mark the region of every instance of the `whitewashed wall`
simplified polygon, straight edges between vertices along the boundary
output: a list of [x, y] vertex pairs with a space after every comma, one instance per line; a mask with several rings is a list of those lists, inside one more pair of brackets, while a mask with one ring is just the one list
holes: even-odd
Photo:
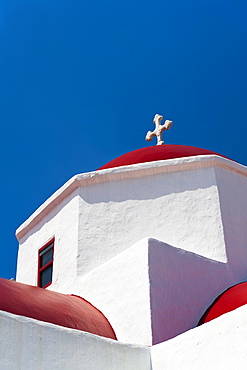
[[[70, 287], [63, 288], [63, 284], [53, 284], [53, 289], [65, 293], [73, 293], [81, 296], [88, 300], [105, 314], [112, 325], [119, 340], [126, 343], [134, 343], [146, 345], [156, 344], [174, 337], [196, 326], [203, 313], [218, 296], [229, 287], [247, 278], [247, 274], [241, 276], [240, 281], [237, 266], [212, 260], [153, 239], [146, 238], [114, 257], [86, 275], [73, 281]], [[246, 261], [242, 260], [240, 264], [243, 271], [246, 266]]]
[[[68, 277], [72, 282], [73, 275], [84, 275], [145, 237], [151, 237], [175, 246], [221, 262], [227, 262], [225, 238], [237, 240], [241, 242], [239, 248], [243, 249], [247, 234], [246, 227], [246, 168], [230, 161], [216, 156], [194, 157], [140, 164], [78, 175], [70, 180], [40, 207], [16, 232], [20, 242], [20, 249], [18, 261], [17, 280], [33, 284], [37, 281], [37, 250], [52, 236], [56, 237], [54, 269], [54, 281], [61, 278], [66, 285]], [[223, 229], [221, 209], [225, 209], [224, 214], [224, 222], [227, 228], [235, 222], [234, 233]], [[236, 205], [234, 192], [238, 191]]]
[[236, 277], [241, 279], [242, 277], [247, 275], [247, 178], [241, 174], [222, 168], [215, 168], [218, 187], [223, 227], [224, 225], [224, 234], [226, 247], [227, 259], [229, 264], [234, 267], [234, 272]]
[[108, 319], [114, 330], [119, 341], [127, 343], [132, 343], [147, 345], [152, 345], [151, 315], [150, 308], [150, 286], [148, 268], [148, 240], [144, 239], [122, 253], [103, 264], [86, 275], [75, 280], [70, 287], [63, 288], [63, 285], [53, 285], [54, 289], [63, 293], [72, 293], [81, 296], [87, 300], [100, 310]]
[[216, 260], [226, 261], [223, 229], [221, 219], [218, 194], [214, 168], [200, 168], [193, 170], [156, 174], [144, 177], [124, 179], [85, 186], [80, 188], [80, 195], [81, 199], [80, 206], [78, 265], [78, 274], [83, 275], [137, 242], [144, 237], [151, 237]]
[[69, 370], [98, 370], [96, 369], [107, 370], [151, 370], [150, 349], [144, 347], [127, 345], [108, 339], [91, 334], [50, 324], [0, 311], [0, 345], [1, 361], [0, 368], [4, 370]]
[[212, 321], [165, 342], [154, 346], [152, 348], [141, 346], [125, 344], [87, 333], [50, 324], [0, 311], [0, 338], [1, 368], [11, 370], [45, 370], [49, 369], [60, 370], [72, 369], [77, 370], [108, 369], [115, 370], [173, 370], [224, 369], [228, 370], [237, 369], [246, 369], [247, 357], [247, 304]]
[[229, 370], [235, 369], [242, 370], [246, 369], [247, 359], [247, 304], [214, 320], [201, 326], [187, 332], [175, 338], [163, 343], [153, 346], [151, 350], [152, 356], [152, 370], [206, 370], [211, 369], [216, 370], [220, 369]]
[[[119, 339], [126, 342], [151, 345], [173, 337], [194, 327], [205, 310], [220, 293], [230, 286], [247, 278], [247, 231], [246, 168], [223, 158], [208, 156], [140, 164], [75, 176], [42, 205], [17, 231], [20, 242], [17, 273], [17, 281], [37, 285], [38, 249], [55, 235], [55, 248], [53, 282], [49, 289], [70, 294], [77, 294], [88, 300], [104, 313], [112, 325]], [[150, 240], [150, 237], [157, 239], [163, 243]]]
[[[218, 296], [229, 287], [239, 282], [238, 275], [235, 267], [228, 264], [212, 260], [190, 252], [175, 248], [169, 245], [153, 240], [149, 240], [149, 269], [150, 291], [150, 308], [152, 323], [153, 344], [159, 343], [174, 337], [196, 326], [205, 311]], [[242, 267], [246, 265], [246, 261], [241, 262]], [[247, 279], [247, 273], [241, 277]]]
[[78, 190], [76, 190], [49, 212], [20, 240], [18, 255], [17, 272], [16, 280], [20, 282], [32, 285], [37, 285], [38, 259], [38, 250], [50, 240], [55, 237], [53, 273], [53, 282], [62, 281], [65, 287], [67, 284], [71, 285], [71, 281], [75, 278], [77, 271], [78, 232], [79, 197], [77, 196]]

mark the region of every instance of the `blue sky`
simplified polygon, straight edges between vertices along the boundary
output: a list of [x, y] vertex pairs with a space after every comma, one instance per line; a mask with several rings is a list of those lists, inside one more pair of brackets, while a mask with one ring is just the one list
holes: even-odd
[[0, 0], [0, 116], [1, 132], [0, 139], [1, 173], [0, 193], [1, 215], [0, 225], [2, 240], [1, 245], [0, 276], [6, 278], [14, 277], [18, 244], [15, 237], [15, 230], [56, 190], [73, 175], [96, 169], [110, 160], [126, 152], [153, 144], [144, 141], [145, 133], [153, 127], [152, 118], [157, 112], [174, 121], [173, 127], [165, 136], [166, 143], [196, 146], [219, 152], [243, 164], [247, 164], [246, 128], [247, 118], [247, 18], [247, 2], [238, 0], [182, 0], [141, 0], [127, 0], [120, 2], [108, 0]]

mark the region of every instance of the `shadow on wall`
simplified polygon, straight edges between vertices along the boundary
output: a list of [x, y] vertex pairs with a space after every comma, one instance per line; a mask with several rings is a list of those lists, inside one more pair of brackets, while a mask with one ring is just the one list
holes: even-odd
[[172, 338], [190, 329], [194, 328], [205, 311], [219, 294], [232, 285], [239, 282], [234, 276], [234, 272], [229, 264], [211, 260], [191, 252], [188, 252], [158, 241], [154, 239], [149, 239], [149, 265], [151, 317], [152, 325], [153, 344], [157, 344], [164, 341]]
[[214, 171], [212, 167], [205, 168], [201, 171], [195, 170], [191, 170], [172, 172], [168, 174], [164, 173], [137, 178], [123, 179], [115, 181], [104, 182], [82, 187], [80, 189], [80, 196], [85, 202], [90, 204], [113, 202], [122, 202], [128, 200], [149, 200], [158, 198], [175, 193], [182, 193], [188, 191], [194, 191], [200, 189], [204, 189], [216, 185]]
[[[21, 242], [22, 244], [32, 235], [41, 230], [42, 227], [47, 223], [48, 223], [72, 201], [74, 200], [74, 198], [78, 197], [79, 189], [74, 190], [69, 196], [62, 200], [61, 203], [56, 204], [54, 207], [48, 206], [50, 209], [46, 215], [41, 217], [38, 216], [38, 218], [34, 226], [21, 238]], [[56, 231], [55, 228], [53, 233], [54, 235]]]
[[247, 280], [247, 200], [247, 178], [241, 174], [231, 172], [217, 167], [215, 171], [217, 181], [223, 227], [224, 229], [224, 235], [228, 262], [230, 266], [234, 266], [234, 274], [240, 281]]

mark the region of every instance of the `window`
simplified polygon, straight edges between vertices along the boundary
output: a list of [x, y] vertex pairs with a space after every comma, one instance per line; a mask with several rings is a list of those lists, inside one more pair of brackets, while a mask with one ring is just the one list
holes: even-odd
[[46, 245], [39, 249], [38, 270], [38, 286], [44, 288], [48, 287], [52, 282], [53, 261], [54, 245], [54, 239], [50, 240]]

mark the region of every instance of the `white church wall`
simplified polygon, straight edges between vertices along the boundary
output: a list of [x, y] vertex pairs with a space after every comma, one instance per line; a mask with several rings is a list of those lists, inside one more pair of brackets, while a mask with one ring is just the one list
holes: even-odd
[[89, 301], [99, 309], [107, 317], [120, 341], [148, 345], [156, 344], [176, 336], [196, 326], [199, 320], [205, 311], [215, 299], [219, 295], [230, 286], [239, 282], [234, 266], [206, 258], [191, 252], [185, 251], [156, 240], [145, 238], [84, 276], [74, 280], [70, 287], [63, 288], [63, 284], [53, 284], [53, 289], [62, 293], [75, 294], [81, 296]]
[[144, 177], [122, 179], [115, 181], [97, 183], [79, 188], [81, 199], [80, 205], [78, 269], [78, 274], [83, 275], [137, 242], [144, 237], [151, 237], [219, 261], [226, 261], [223, 229], [221, 219], [218, 194], [214, 168], [210, 167], [176, 172], [160, 173]]
[[172, 370], [176, 369], [183, 370], [195, 370], [222, 369], [226, 370], [239, 369], [246, 369], [247, 357], [247, 304], [216, 319], [201, 326], [191, 330], [177, 337], [160, 344], [156, 345], [151, 348], [152, 360], [152, 370]]
[[228, 264], [206, 258], [191, 252], [185, 251], [150, 238], [149, 243], [149, 268], [150, 290], [150, 305], [152, 322], [153, 344], [159, 343], [174, 337], [196, 326], [204, 312], [219, 295], [230, 286], [239, 282], [234, 275], [232, 268]]
[[127, 343], [148, 345], [152, 345], [151, 317], [150, 306], [150, 286], [148, 270], [148, 240], [144, 239], [134, 245], [115, 257], [90, 272], [85, 276], [73, 281], [70, 287], [63, 288], [63, 284], [59, 285], [53, 285], [53, 289], [63, 293], [79, 295], [87, 300], [103, 313], [109, 321], [113, 328], [119, 341]]
[[62, 281], [64, 285], [70, 284], [76, 274], [77, 266], [76, 266], [78, 243], [78, 222], [79, 200], [77, 194], [78, 190], [76, 190], [54, 208], [31, 229], [20, 241], [18, 256], [16, 281], [32, 285], [37, 285], [38, 261], [38, 250], [55, 236], [53, 271], [53, 282]]
[[246, 368], [247, 356], [246, 348], [247, 342], [247, 304], [210, 322], [187, 332], [177, 337], [152, 347], [150, 360], [150, 348], [142, 346], [124, 344], [108, 339], [87, 333], [50, 324], [0, 311], [0, 323], [1, 327], [0, 336], [0, 352], [5, 355], [1, 357], [1, 368], [11, 370], [19, 369], [22, 370], [45, 369], [64, 370], [70, 369], [77, 370], [105, 369], [128, 370], [137, 369], [148, 370], [179, 369], [183, 370], [214, 369], [224, 369], [229, 370]]
[[[224, 209], [224, 225], [235, 224], [238, 217], [236, 211], [232, 217], [227, 205], [230, 196], [233, 204], [233, 189], [238, 187], [236, 177], [246, 176], [246, 168], [229, 160], [215, 156], [198, 156], [187, 158], [147, 163], [93, 172], [74, 176], [45, 202], [17, 231], [20, 244], [17, 271], [17, 281], [36, 285], [37, 277], [38, 249], [55, 235], [55, 250], [53, 282], [59, 285], [70, 286], [76, 275], [82, 276], [123, 251], [144, 237], [151, 237], [175, 246], [221, 262], [227, 262], [225, 243], [226, 232], [223, 228], [221, 210]], [[244, 257], [245, 221], [244, 216], [234, 230], [241, 242], [242, 253]], [[224, 189], [224, 177], [220, 180], [222, 171], [230, 172], [232, 179], [232, 193]], [[245, 192], [241, 191], [237, 197], [242, 215], [245, 211], [245, 206], [241, 199]], [[219, 197], [218, 182], [221, 187], [221, 204]], [[238, 276], [239, 279], [245, 274], [241, 272]], [[221, 205], [224, 201], [226, 208]], [[232, 237], [229, 233], [228, 241]]]
[[1, 369], [12, 370], [45, 370], [49, 369], [56, 370], [91, 370], [95, 369], [110, 370], [135, 370], [139, 369], [146, 370], [151, 370], [150, 349], [145, 347], [128, 345], [112, 340], [91, 334], [72, 329], [66, 328], [32, 319], [0, 311], [0, 326], [1, 324], [0, 337]]
[[233, 172], [223, 168], [216, 168], [216, 176], [218, 185], [220, 202], [226, 247], [228, 261], [234, 269], [234, 274], [238, 279], [247, 280], [247, 173], [243, 174]]

